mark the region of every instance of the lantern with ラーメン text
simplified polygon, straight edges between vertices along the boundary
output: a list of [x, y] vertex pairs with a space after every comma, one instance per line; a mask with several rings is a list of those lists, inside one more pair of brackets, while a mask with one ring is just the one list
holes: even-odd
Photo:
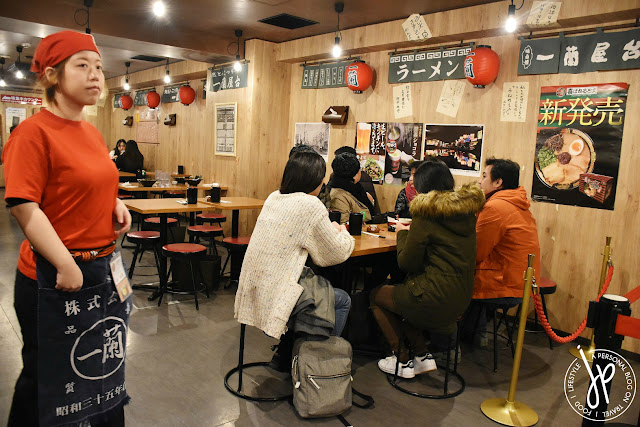
[[146, 94], [146, 98], [147, 104], [151, 109], [155, 109], [160, 104], [160, 100], [161, 100], [160, 96], [154, 89]]
[[362, 93], [372, 85], [374, 73], [373, 69], [363, 61], [357, 59], [356, 61], [348, 65], [345, 70], [345, 80], [349, 88], [355, 93]]
[[465, 57], [464, 66], [465, 77], [477, 88], [483, 88], [487, 85], [494, 82], [498, 73], [500, 65], [500, 61], [496, 52], [492, 50], [490, 46], [484, 45], [480, 45], [474, 49]]
[[120, 96], [120, 105], [123, 110], [129, 110], [133, 105], [133, 99], [127, 94]]
[[189, 105], [194, 102], [195, 98], [195, 92], [193, 88], [192, 88], [187, 84], [179, 88], [178, 93], [180, 102], [184, 105]]

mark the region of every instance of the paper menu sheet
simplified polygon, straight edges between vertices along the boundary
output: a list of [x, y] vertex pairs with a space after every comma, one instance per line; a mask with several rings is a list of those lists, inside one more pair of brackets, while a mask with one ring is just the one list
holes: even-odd
[[414, 115], [413, 114], [412, 106], [411, 89], [409, 84], [405, 84], [403, 85], [398, 85], [393, 87], [394, 109], [394, 115], [395, 119]]
[[454, 80], [449, 80], [444, 82], [444, 84], [436, 110], [438, 112], [451, 117], [456, 117], [462, 97], [466, 83], [466, 81]]
[[423, 17], [419, 14], [412, 14], [407, 20], [403, 22], [402, 26], [405, 33], [409, 41], [424, 40], [433, 37]]
[[507, 83], [504, 83], [503, 87], [500, 120], [506, 122], [525, 122], [527, 110], [527, 106], [529, 83], [527, 82], [511, 82]]
[[527, 19], [526, 24], [531, 27], [540, 27], [551, 26], [557, 23], [557, 20], [562, 2], [556, 1], [536, 0], [538, 1], [533, 1], [529, 15]]

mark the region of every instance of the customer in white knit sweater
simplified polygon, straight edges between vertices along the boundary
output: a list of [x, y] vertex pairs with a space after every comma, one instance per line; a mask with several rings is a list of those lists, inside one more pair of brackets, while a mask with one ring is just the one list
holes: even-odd
[[[280, 189], [269, 195], [260, 213], [244, 258], [235, 303], [235, 318], [241, 323], [254, 326], [264, 331], [268, 335], [278, 339], [286, 330], [286, 324], [302, 292], [298, 281], [308, 255], [317, 266], [329, 266], [341, 263], [348, 259], [354, 248], [354, 240], [345, 227], [329, 220], [326, 206], [317, 198], [326, 172], [325, 162], [318, 153], [300, 152], [292, 155], [285, 168]], [[350, 303], [348, 293], [336, 288], [336, 321], [334, 335], [340, 335], [345, 325]]]

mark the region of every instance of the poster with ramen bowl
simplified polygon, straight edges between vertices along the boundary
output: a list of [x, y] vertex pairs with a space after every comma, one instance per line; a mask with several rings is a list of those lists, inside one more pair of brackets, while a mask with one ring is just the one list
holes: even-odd
[[613, 210], [614, 208], [628, 87], [626, 83], [556, 86], [542, 87], [539, 108], [532, 191], [532, 200], [540, 202]]

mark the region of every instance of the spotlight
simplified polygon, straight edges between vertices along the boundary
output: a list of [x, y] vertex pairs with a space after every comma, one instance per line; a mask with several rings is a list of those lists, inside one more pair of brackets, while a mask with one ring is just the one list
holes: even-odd
[[153, 13], [158, 17], [163, 17], [166, 11], [166, 8], [163, 2], [161, 1], [155, 1], [153, 4]]
[[505, 24], [505, 28], [507, 32], [512, 33], [516, 30], [517, 26], [517, 22], [515, 16], [516, 8], [512, 1], [512, 2], [508, 7], [508, 17]]
[[17, 69], [15, 73], [15, 77], [19, 79], [24, 79], [24, 75], [21, 70]]
[[1, 78], [0, 79], [0, 87], [6, 87], [6, 83], [4, 79], [4, 77], [3, 77]]
[[129, 80], [128, 77], [126, 80], [125, 78], [124, 90], [128, 91], [129, 89], [130, 91], [130, 87]]
[[342, 54], [342, 49], [340, 46], [340, 37], [336, 36], [335, 39], [335, 43], [332, 49], [332, 56], [336, 58], [340, 57]]
[[238, 55], [236, 55], [236, 60], [234, 63], [233, 67], [236, 72], [240, 72], [242, 70], [242, 66], [240, 62], [240, 56]]
[[335, 39], [334, 45], [332, 49], [332, 55], [335, 59], [342, 55], [342, 49], [340, 45], [341, 41], [340, 22], [340, 14], [344, 9], [344, 2], [336, 2], [334, 5], [334, 9], [337, 14], [337, 28], [335, 34]]
[[171, 79], [169, 70], [167, 68], [163, 81], [168, 84], [169, 83], [171, 82]]
[[129, 78], [129, 74], [128, 73], [130, 65], [131, 65], [130, 62], [125, 62], [126, 72], [124, 88], [124, 90], [130, 90]]

